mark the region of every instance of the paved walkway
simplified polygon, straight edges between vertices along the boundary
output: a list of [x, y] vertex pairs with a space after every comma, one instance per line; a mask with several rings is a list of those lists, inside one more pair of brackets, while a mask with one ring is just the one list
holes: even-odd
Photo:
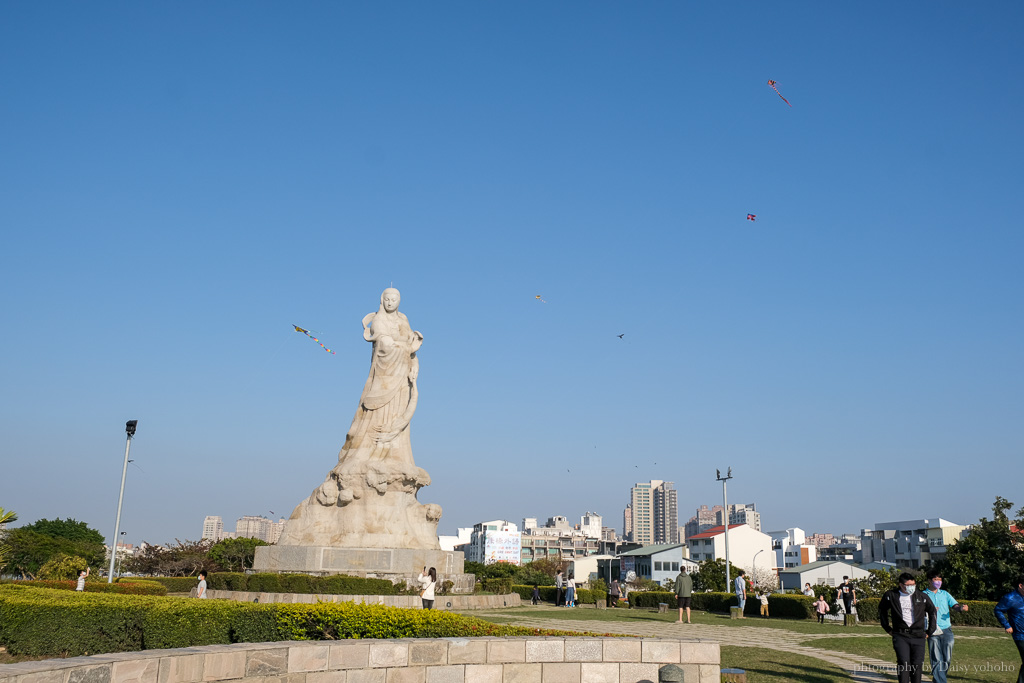
[[837, 666], [848, 673], [851, 681], [858, 683], [888, 683], [893, 680], [881, 672], [888, 672], [895, 677], [895, 663], [809, 646], [802, 643], [825, 638], [840, 638], [887, 637], [883, 634], [848, 632], [837, 628], [835, 633], [812, 634], [760, 626], [722, 626], [702, 624], [683, 624], [659, 622], [651, 623], [612, 620], [600, 621], [572, 619], [571, 612], [563, 615], [549, 608], [535, 613], [502, 611], [473, 613], [478, 616], [499, 616], [520, 625], [542, 628], [584, 631], [596, 631], [648, 637], [691, 638], [714, 641], [730, 646], [768, 648], [815, 658]]

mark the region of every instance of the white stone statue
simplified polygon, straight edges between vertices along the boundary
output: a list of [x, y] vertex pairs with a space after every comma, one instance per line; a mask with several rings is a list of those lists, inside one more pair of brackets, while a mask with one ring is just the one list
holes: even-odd
[[417, 405], [418, 352], [424, 337], [411, 328], [405, 315], [399, 312], [400, 294], [394, 287], [382, 292], [379, 311], [363, 317], [363, 338], [373, 344], [369, 375], [337, 463], [324, 482], [292, 513], [278, 544], [284, 545], [374, 548], [406, 548], [439, 549], [436, 528], [442, 510], [437, 504], [422, 505], [416, 499], [417, 490], [430, 483], [430, 476], [414, 463], [410, 439], [410, 423]]

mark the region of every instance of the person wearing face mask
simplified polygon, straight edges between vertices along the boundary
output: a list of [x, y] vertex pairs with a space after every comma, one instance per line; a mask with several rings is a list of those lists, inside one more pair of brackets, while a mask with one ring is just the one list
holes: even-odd
[[951, 626], [950, 611], [968, 611], [969, 606], [960, 604], [946, 591], [942, 589], [942, 576], [938, 571], [933, 570], [928, 573], [929, 587], [924, 591], [926, 596], [930, 598], [937, 611], [937, 627], [934, 634], [928, 639], [929, 652], [934, 683], [947, 683], [947, 672], [950, 666], [954, 641], [954, 634]]
[[921, 680], [926, 641], [936, 629], [937, 611], [932, 601], [922, 593], [916, 591], [916, 582], [912, 574], [904, 572], [898, 578], [899, 587], [888, 591], [883, 595], [879, 607], [879, 618], [883, 629], [892, 636], [893, 646], [897, 661], [897, 673], [899, 683], [920, 683]]
[[994, 609], [995, 615], [1007, 633], [1011, 634], [1022, 660], [1017, 679], [1017, 683], [1024, 683], [1024, 573], [1015, 578], [1015, 589], [1002, 597]]

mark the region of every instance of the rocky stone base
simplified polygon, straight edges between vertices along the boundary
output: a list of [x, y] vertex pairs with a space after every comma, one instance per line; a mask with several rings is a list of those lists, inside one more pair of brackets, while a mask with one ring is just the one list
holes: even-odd
[[462, 552], [421, 549], [344, 548], [307, 546], [286, 546], [275, 545], [257, 547], [253, 568], [254, 572], [285, 573], [302, 573], [316, 575], [345, 574], [355, 576], [403, 581], [413, 586], [423, 568], [436, 567], [439, 583], [449, 579], [454, 582], [453, 593], [472, 593], [475, 581], [474, 575], [464, 573], [464, 556]]

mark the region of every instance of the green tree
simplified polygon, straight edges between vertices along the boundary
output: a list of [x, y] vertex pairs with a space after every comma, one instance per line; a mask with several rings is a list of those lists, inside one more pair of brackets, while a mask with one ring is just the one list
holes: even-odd
[[104, 545], [105, 540], [99, 531], [88, 527], [86, 523], [68, 518], [64, 520], [52, 520], [42, 519], [20, 528], [51, 537], [65, 539], [69, 541], [90, 544]]
[[[0, 574], [4, 569], [7, 562], [7, 557], [10, 552], [10, 547], [5, 541], [6, 531], [0, 531]], [[0, 527], [17, 520], [17, 515], [14, 511], [10, 511], [0, 508]]]
[[[851, 581], [854, 585], [858, 598], [879, 598], [887, 591], [897, 586], [897, 574], [895, 570], [888, 570], [870, 569], [871, 576]], [[923, 588], [924, 585], [923, 576], [921, 579], [916, 579]]]
[[[698, 570], [693, 577], [695, 590], [704, 591], [709, 590], [717, 592], [726, 592], [726, 566], [723, 557], [716, 560], [705, 560], [699, 563]], [[730, 580], [734, 581], [741, 570], [730, 562]]]
[[69, 519], [65, 521], [55, 520], [40, 520], [36, 523], [7, 531], [4, 541], [9, 547], [7, 554], [7, 569], [17, 571], [23, 578], [34, 577], [49, 560], [58, 555], [80, 556], [92, 567], [101, 567], [105, 564], [106, 552], [102, 537], [99, 532], [89, 528], [85, 523]]
[[253, 565], [256, 547], [271, 545], [263, 540], [252, 538], [231, 538], [219, 541], [211, 546], [207, 554], [210, 559], [221, 567], [224, 571], [241, 572], [250, 569]]
[[[960, 540], [948, 547], [944, 557], [932, 566], [942, 574], [945, 588], [959, 599], [997, 600], [1011, 588], [1014, 577], [1024, 573], [1024, 532], [1024, 508], [1018, 511], [1016, 520], [1011, 520], [1008, 514], [1014, 504], [998, 495], [993, 505], [993, 519], [983, 518]], [[1017, 532], [1011, 529], [1012, 522], [1017, 527]]]
[[49, 560], [39, 569], [38, 578], [46, 580], [54, 580], [61, 581], [77, 578], [79, 571], [87, 569], [88, 565], [84, 558], [62, 554], [54, 556]]
[[181, 541], [177, 539], [175, 545], [165, 547], [147, 544], [133, 557], [123, 560], [122, 569], [136, 574], [174, 577], [195, 576], [200, 570], [217, 571], [222, 568], [207, 555], [213, 543], [208, 539], [200, 541]]

